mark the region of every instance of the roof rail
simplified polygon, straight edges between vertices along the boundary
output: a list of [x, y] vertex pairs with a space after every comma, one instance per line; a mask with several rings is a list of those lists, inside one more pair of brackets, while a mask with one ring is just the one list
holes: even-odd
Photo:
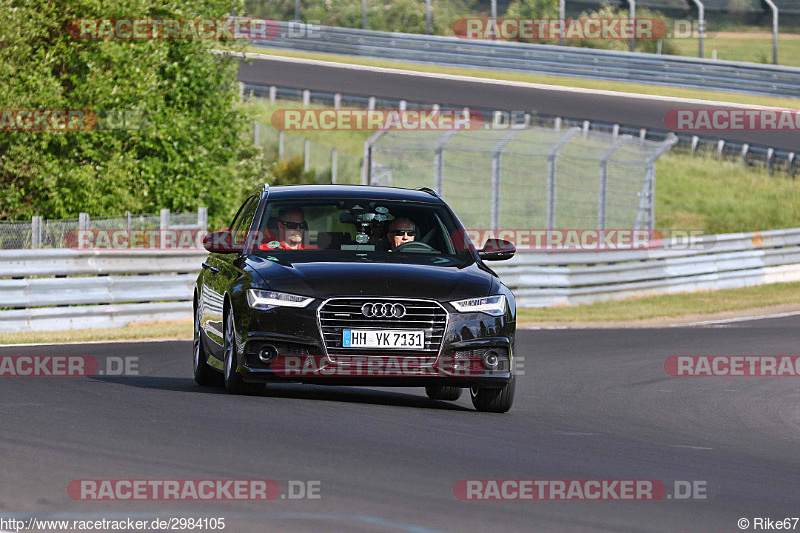
[[416, 189], [418, 191], [425, 192], [435, 197], [440, 198], [440, 195], [434, 190], [428, 187], [420, 187]]

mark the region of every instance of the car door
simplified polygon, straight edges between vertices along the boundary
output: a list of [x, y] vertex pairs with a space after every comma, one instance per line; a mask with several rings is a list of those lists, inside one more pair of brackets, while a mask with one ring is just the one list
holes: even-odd
[[[218, 358], [222, 357], [223, 345], [223, 314], [224, 296], [230, 285], [242, 271], [234, 265], [240, 257], [239, 253], [222, 254], [218, 253], [210, 253], [204, 265], [204, 271], [202, 279], [201, 297], [203, 309], [204, 330], [210, 342], [208, 347], [214, 357]], [[244, 232], [249, 228], [258, 205], [258, 196], [254, 195], [247, 198], [238, 211], [229, 228], [238, 243], [244, 243]]]

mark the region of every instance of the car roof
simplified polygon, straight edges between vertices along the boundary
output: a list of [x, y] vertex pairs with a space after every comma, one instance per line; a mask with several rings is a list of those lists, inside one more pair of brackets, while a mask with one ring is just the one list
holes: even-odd
[[354, 185], [292, 185], [288, 186], [281, 186], [269, 187], [269, 200], [323, 199], [360, 199], [410, 201], [437, 204], [444, 203], [442, 199], [425, 190], [414, 190], [391, 187]]

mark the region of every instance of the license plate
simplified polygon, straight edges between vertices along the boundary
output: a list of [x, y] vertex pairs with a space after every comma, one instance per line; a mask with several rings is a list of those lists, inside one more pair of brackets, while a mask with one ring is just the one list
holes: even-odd
[[343, 347], [347, 348], [351, 347], [356, 348], [382, 348], [405, 349], [424, 349], [424, 330], [371, 330], [345, 329], [343, 332]]

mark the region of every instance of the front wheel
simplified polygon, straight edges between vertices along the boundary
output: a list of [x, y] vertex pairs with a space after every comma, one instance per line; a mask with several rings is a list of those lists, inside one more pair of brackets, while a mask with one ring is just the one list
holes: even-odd
[[470, 394], [473, 405], [477, 411], [499, 413], [504, 413], [510, 410], [513, 403], [515, 388], [515, 378], [513, 375], [511, 380], [500, 388], [470, 388]]
[[227, 315], [226, 324], [223, 341], [224, 351], [224, 382], [226, 390], [230, 393], [235, 394], [252, 395], [258, 393], [261, 388], [260, 384], [245, 382], [237, 370], [238, 365], [237, 360], [237, 352], [233, 314], [233, 310], [229, 309]]
[[202, 339], [200, 328], [200, 309], [197, 305], [194, 324], [193, 351], [193, 368], [194, 378], [197, 384], [203, 386], [217, 386], [222, 384], [222, 375], [209, 366], [207, 362], [207, 356]]

